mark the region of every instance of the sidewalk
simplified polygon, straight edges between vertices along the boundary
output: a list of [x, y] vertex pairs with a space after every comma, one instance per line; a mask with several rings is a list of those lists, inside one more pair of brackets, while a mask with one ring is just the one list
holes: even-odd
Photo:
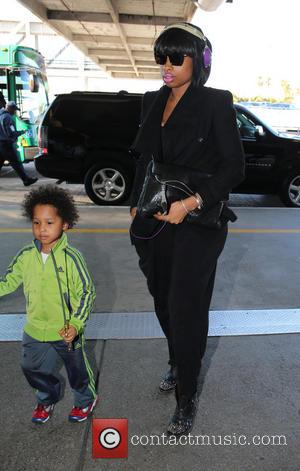
[[[135, 446], [130, 444], [130, 436], [135, 435], [160, 435], [164, 432], [169, 419], [175, 408], [174, 394], [161, 395], [157, 388], [160, 377], [166, 368], [167, 351], [165, 339], [139, 340], [108, 340], [88, 341], [88, 353], [95, 369], [99, 369], [99, 393], [100, 399], [93, 418], [129, 418], [129, 459], [93, 459], [91, 455], [91, 423], [69, 424], [66, 417], [73, 401], [68, 386], [63, 401], [59, 403], [50, 422], [42, 426], [34, 426], [30, 421], [34, 398], [18, 366], [20, 351], [20, 342], [0, 343], [1, 365], [0, 373], [2, 388], [0, 438], [1, 442], [0, 461], [2, 470], [26, 471], [102, 470], [151, 471], [156, 470], [225, 471], [298, 471], [300, 462], [299, 441], [300, 437], [299, 424], [300, 385], [299, 364], [299, 348], [300, 334], [279, 334], [273, 335], [210, 337], [200, 378], [201, 393], [198, 414], [192, 435], [209, 435], [212, 445], [187, 445]], [[264, 440], [276, 441], [280, 435], [283, 445], [213, 445], [213, 435], [217, 444], [224, 435], [231, 435], [232, 439], [245, 434], [249, 443], [253, 435], [268, 436]]]

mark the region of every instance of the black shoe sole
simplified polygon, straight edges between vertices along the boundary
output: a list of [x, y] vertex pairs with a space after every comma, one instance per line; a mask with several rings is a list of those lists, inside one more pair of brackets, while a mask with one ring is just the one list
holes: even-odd
[[171, 437], [172, 436], [177, 437], [175, 438], [187, 435], [192, 431], [193, 427], [193, 426], [191, 427], [187, 430], [177, 434], [173, 432], [170, 432], [167, 428], [166, 434], [167, 432], [167, 435]]
[[26, 188], [27, 187], [37, 182], [39, 180], [37, 179], [33, 179], [32, 181], [26, 182], [28, 181], [24, 182], [23, 183]]
[[175, 382], [174, 386], [168, 389], [161, 389], [159, 386], [159, 392], [163, 394], [167, 394], [173, 392], [174, 392], [174, 391], [176, 387], [176, 383]]

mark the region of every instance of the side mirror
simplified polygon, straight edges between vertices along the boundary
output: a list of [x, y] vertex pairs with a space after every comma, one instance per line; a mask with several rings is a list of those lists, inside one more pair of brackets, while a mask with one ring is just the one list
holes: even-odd
[[39, 90], [39, 80], [37, 76], [32, 74], [31, 73], [29, 80], [29, 88], [32, 93], [37, 93]]
[[257, 139], [262, 138], [266, 134], [263, 126], [261, 125], [256, 125], [255, 128], [255, 138]]

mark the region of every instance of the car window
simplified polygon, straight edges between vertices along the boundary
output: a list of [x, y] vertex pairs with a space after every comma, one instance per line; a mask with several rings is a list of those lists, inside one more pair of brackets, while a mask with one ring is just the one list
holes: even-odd
[[255, 124], [247, 115], [240, 111], [237, 111], [237, 124], [242, 138], [255, 138], [256, 125]]
[[54, 105], [50, 118], [52, 126], [56, 134], [64, 135], [66, 130], [76, 137], [81, 136], [88, 138], [89, 145], [94, 146], [101, 145], [102, 148], [111, 148], [112, 146], [120, 148], [129, 147], [134, 139], [138, 126], [140, 117], [141, 99], [139, 96], [135, 97], [99, 97], [98, 99], [91, 97], [85, 97], [82, 99], [78, 96], [62, 98]]

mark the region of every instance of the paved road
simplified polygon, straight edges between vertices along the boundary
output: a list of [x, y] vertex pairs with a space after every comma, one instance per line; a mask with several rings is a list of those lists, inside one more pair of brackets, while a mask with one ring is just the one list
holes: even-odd
[[[300, 213], [299, 209], [277, 208], [235, 208], [239, 221], [231, 226], [226, 247], [220, 259], [212, 305], [212, 309], [248, 309], [295, 308], [299, 307], [300, 251]], [[130, 244], [128, 235], [129, 217], [127, 208], [107, 208], [81, 205], [79, 209], [81, 218], [76, 232], [69, 232], [70, 241], [82, 251], [86, 258], [97, 287], [96, 312], [149, 311], [153, 310], [152, 299], [148, 293], [145, 281], [138, 268], [135, 250]], [[30, 225], [21, 217], [19, 205], [1, 203], [0, 208], [0, 234], [1, 242], [0, 265], [2, 271], [17, 251], [31, 240]], [[24, 302], [21, 290], [16, 294], [8, 296], [1, 300], [1, 312], [23, 312]]]
[[[283, 208], [278, 198], [274, 196], [232, 195], [230, 204], [235, 207], [239, 217], [238, 222], [232, 225], [227, 244], [220, 260], [215, 292], [212, 304], [212, 309], [231, 309], [290, 308], [298, 307], [299, 251], [299, 234], [292, 231], [300, 229], [300, 210]], [[80, 210], [80, 221], [77, 232], [69, 234], [70, 240], [85, 254], [96, 283], [98, 294], [96, 305], [96, 312], [149, 311], [153, 310], [153, 303], [137, 265], [136, 253], [130, 244], [127, 232], [130, 222], [127, 206], [106, 208], [94, 205], [85, 194], [83, 185], [64, 185], [72, 192]], [[27, 189], [8, 166], [1, 170], [0, 183], [0, 234], [3, 249], [0, 255], [0, 265], [3, 269], [17, 250], [31, 239], [29, 226], [21, 216], [19, 205]], [[1, 301], [1, 312], [22, 312], [24, 305], [21, 291], [16, 295], [8, 297]], [[35, 171], [33, 163], [26, 165], [27, 171], [33, 175]], [[40, 183], [55, 182], [41, 177]], [[83, 232], [86, 228], [94, 230], [87, 232]], [[6, 231], [13, 228], [13, 232]]]
[[[3, 167], [0, 171], [0, 202], [18, 202], [21, 200], [25, 190], [22, 184], [11, 167]], [[283, 205], [278, 197], [273, 195], [231, 195], [230, 200], [230, 206], [255, 207], [283, 207]], [[93, 206], [93, 204], [86, 194], [83, 185], [77, 185], [73, 184], [71, 185], [63, 183], [62, 186], [68, 188], [74, 196], [78, 205], [88, 205]], [[31, 176], [35, 176], [36, 173], [33, 162], [25, 165], [26, 172]], [[54, 183], [55, 179], [47, 179], [38, 174], [41, 183]], [[124, 205], [129, 204], [126, 201]]]

